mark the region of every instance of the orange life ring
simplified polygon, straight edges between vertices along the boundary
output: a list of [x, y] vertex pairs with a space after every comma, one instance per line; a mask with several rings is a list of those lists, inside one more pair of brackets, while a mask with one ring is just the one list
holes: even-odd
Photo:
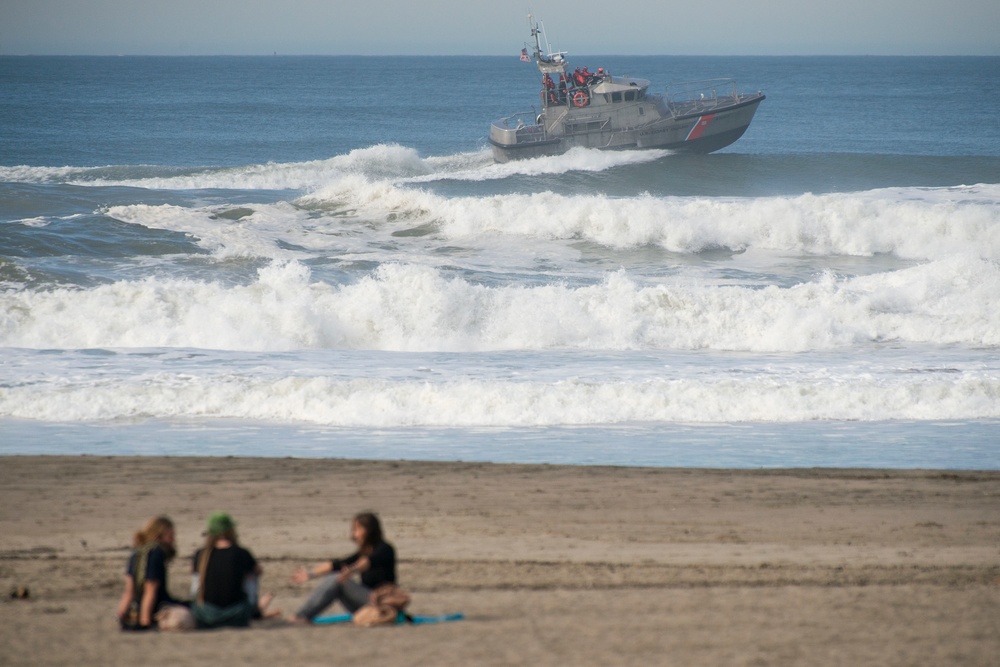
[[585, 107], [589, 105], [590, 97], [588, 92], [584, 90], [578, 90], [572, 94], [572, 99], [573, 105], [577, 107]]

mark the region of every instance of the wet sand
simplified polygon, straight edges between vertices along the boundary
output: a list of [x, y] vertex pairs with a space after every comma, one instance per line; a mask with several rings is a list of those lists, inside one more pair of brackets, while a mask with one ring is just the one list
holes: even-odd
[[[707, 470], [292, 459], [12, 456], [0, 458], [0, 665], [203, 665], [208, 659], [247, 665], [699, 665], [995, 665], [1000, 651], [1000, 472], [853, 470]], [[349, 626], [296, 627], [269, 620], [246, 630], [181, 633], [121, 633], [113, 618], [132, 534], [149, 515], [168, 514], [177, 523], [179, 557], [170, 566], [170, 589], [178, 597], [188, 598], [189, 556], [200, 544], [205, 516], [220, 509], [234, 514], [242, 543], [253, 551], [265, 569], [263, 588], [276, 594], [275, 606], [292, 612], [310, 590], [288, 581], [294, 567], [351, 552], [347, 525], [354, 512], [377, 511], [400, 557], [399, 578], [413, 594], [412, 613], [426, 615], [462, 612], [464, 621], [368, 629]], [[16, 586], [29, 587], [28, 601], [8, 597]]]

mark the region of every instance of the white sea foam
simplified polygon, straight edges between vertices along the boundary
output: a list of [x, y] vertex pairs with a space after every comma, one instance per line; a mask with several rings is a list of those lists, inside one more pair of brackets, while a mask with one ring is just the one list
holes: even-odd
[[[451, 198], [358, 175], [341, 177], [291, 204], [253, 205], [253, 215], [235, 220], [220, 216], [220, 208], [136, 205], [110, 207], [106, 214], [126, 222], [192, 234], [221, 256], [244, 255], [279, 259], [300, 255], [281, 249], [282, 243], [308, 251], [329, 252], [334, 235], [343, 241], [342, 229], [346, 220], [358, 220], [372, 226], [372, 241], [381, 244], [392, 231], [432, 224], [436, 237], [475, 247], [488, 248], [497, 238], [575, 241], [582, 239], [620, 250], [653, 245], [677, 253], [694, 253], [716, 248], [765, 250], [805, 256], [869, 256], [884, 254], [911, 260], [938, 259], [954, 256], [1000, 260], [1000, 207], [990, 200], [1000, 198], [1000, 186], [915, 190], [739, 199], [654, 197], [611, 198], [595, 195], [561, 195], [552, 192]], [[419, 252], [419, 240], [410, 240], [411, 249]], [[363, 239], [355, 239], [351, 247], [360, 250]]]
[[62, 182], [90, 171], [86, 168], [64, 166], [66, 167], [43, 167], [23, 165], [16, 166], [0, 166], [0, 182], [47, 183], [55, 183]]
[[[186, 207], [174, 205], [150, 205], [140, 204], [108, 207], [105, 214], [120, 221], [153, 229], [163, 229], [187, 234], [197, 239], [200, 245], [222, 259], [236, 257], [265, 257], [275, 259], [303, 257], [304, 252], [283, 248], [281, 242], [293, 237], [302, 238], [313, 229], [305, 213], [289, 204], [280, 203], [244, 209], [238, 217], [226, 215], [235, 207]], [[315, 249], [325, 249], [321, 242], [324, 237], [320, 234], [313, 237], [311, 241]]]
[[408, 426], [524, 426], [642, 422], [699, 422], [917, 419], [926, 420], [1000, 418], [1000, 379], [994, 374], [968, 372], [951, 375], [877, 377], [873, 376], [697, 379], [656, 379], [634, 382], [592, 382], [569, 379], [552, 383], [462, 379], [411, 382], [366, 378], [340, 380], [326, 376], [263, 378], [252, 375], [204, 375], [156, 373], [120, 380], [76, 381], [70, 378], [16, 387], [0, 387], [0, 417], [64, 421], [117, 420], [153, 418], [232, 418], [345, 426], [387, 427]]
[[[124, 186], [166, 190], [225, 189], [307, 190], [324, 185], [341, 176], [360, 173], [375, 179], [394, 179], [421, 176], [437, 168], [465, 168], [469, 162], [461, 154], [447, 159], [422, 159], [414, 149], [392, 144], [384, 144], [356, 150], [324, 160], [289, 163], [270, 163], [237, 167], [192, 169], [171, 168], [167, 169], [150, 166], [50, 167], [18, 166], [8, 167], [0, 166], [0, 182], [55, 183], [63, 182], [83, 186]], [[159, 172], [163, 175], [149, 176], [150, 172]]]
[[[538, 158], [497, 165], [488, 150], [442, 156], [421, 157], [415, 149], [395, 144], [381, 144], [355, 150], [328, 159], [303, 162], [258, 164], [239, 167], [194, 169], [157, 176], [149, 176], [145, 172], [156, 171], [156, 167], [34, 167], [28, 166], [0, 167], [0, 181], [45, 183], [64, 182], [84, 186], [125, 186], [167, 190], [222, 189], [313, 190], [344, 176], [362, 176], [375, 180], [387, 180], [399, 183], [430, 182], [443, 179], [478, 181], [501, 179], [516, 175], [562, 174], [574, 171], [597, 172], [624, 165], [650, 162], [667, 155], [666, 151], [609, 152], [596, 150], [574, 149], [563, 155]], [[170, 172], [178, 172], [178, 168], [170, 168]]]
[[194, 173], [162, 177], [115, 180], [97, 178], [76, 183], [82, 185], [125, 185], [155, 189], [178, 190], [209, 189], [272, 190], [309, 190], [320, 187], [343, 176], [362, 174], [374, 179], [392, 179], [426, 174], [431, 168], [413, 149], [391, 144], [355, 150], [329, 159], [296, 163], [274, 163], [219, 169], [208, 169]]
[[48, 226], [51, 222], [50, 218], [43, 216], [35, 216], [37, 217], [26, 218], [12, 221], [15, 223], [30, 227], [35, 227], [39, 228]]
[[[961, 196], [944, 202], [906, 199], [877, 192], [848, 195], [806, 195], [795, 197], [741, 199], [641, 197], [622, 199], [583, 195], [567, 196], [552, 193], [444, 200], [432, 203], [422, 200], [421, 205], [437, 213], [443, 233], [458, 238], [497, 233], [546, 238], [583, 238], [616, 249], [652, 244], [676, 252], [695, 252], [718, 247], [740, 250], [750, 248], [814, 255], [846, 255], [867, 256], [882, 253], [913, 259], [941, 258], [956, 253], [1000, 260], [1000, 206], [963, 202]], [[412, 196], [400, 192], [392, 205], [402, 208]]]
[[192, 347], [236, 350], [341, 349], [464, 351], [514, 349], [695, 349], [779, 351], [830, 349], [882, 341], [1000, 346], [1000, 311], [994, 305], [1000, 290], [1000, 264], [954, 257], [899, 271], [842, 279], [829, 274], [791, 288], [706, 285], [683, 280], [644, 286], [620, 270], [594, 285], [488, 286], [471, 283], [426, 266], [387, 264], [353, 284], [333, 285], [315, 281], [301, 262], [278, 262], [260, 271], [256, 283], [233, 287], [210, 282], [156, 278], [78, 289], [0, 293], [0, 346], [61, 349], [155, 347]]
[[447, 163], [447, 168], [437, 170], [433, 173], [401, 179], [400, 183], [412, 183], [431, 182], [443, 179], [477, 181], [498, 180], [518, 175], [533, 176], [574, 172], [599, 172], [621, 166], [651, 162], [668, 155], [669, 151], [656, 150], [636, 151], [604, 151], [589, 149], [576, 148], [560, 155], [534, 158], [503, 163], [494, 163], [489, 153], [485, 152], [478, 154], [479, 160], [467, 165], [451, 161]]

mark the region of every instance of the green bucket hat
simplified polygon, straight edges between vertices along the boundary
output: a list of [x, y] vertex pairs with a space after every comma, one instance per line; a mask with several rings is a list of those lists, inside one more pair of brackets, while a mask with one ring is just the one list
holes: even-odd
[[208, 519], [206, 533], [214, 537], [220, 536], [230, 530], [235, 529], [236, 524], [228, 513], [222, 512], [218, 512], [211, 515]]

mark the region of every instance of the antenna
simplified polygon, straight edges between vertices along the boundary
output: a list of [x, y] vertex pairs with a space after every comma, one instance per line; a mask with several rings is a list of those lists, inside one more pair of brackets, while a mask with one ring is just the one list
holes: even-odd
[[543, 55], [540, 49], [538, 24], [535, 23], [533, 14], [529, 8], [529, 12], [527, 16], [528, 20], [530, 33], [535, 42], [535, 51], [536, 61], [540, 59]]
[[552, 47], [547, 37], [544, 26], [544, 22], [538, 22], [541, 30], [542, 37], [546, 45], [546, 55], [552, 55], [553, 51]]
[[[565, 72], [566, 63], [564, 58], [565, 52], [554, 53], [548, 39], [542, 22], [535, 22], [535, 18], [529, 8], [528, 18], [531, 36], [534, 38], [535, 54], [535, 59], [538, 66], [539, 70], [548, 73], [553, 73], [559, 71]], [[546, 46], [546, 51], [542, 52], [541, 43], [543, 39]]]

